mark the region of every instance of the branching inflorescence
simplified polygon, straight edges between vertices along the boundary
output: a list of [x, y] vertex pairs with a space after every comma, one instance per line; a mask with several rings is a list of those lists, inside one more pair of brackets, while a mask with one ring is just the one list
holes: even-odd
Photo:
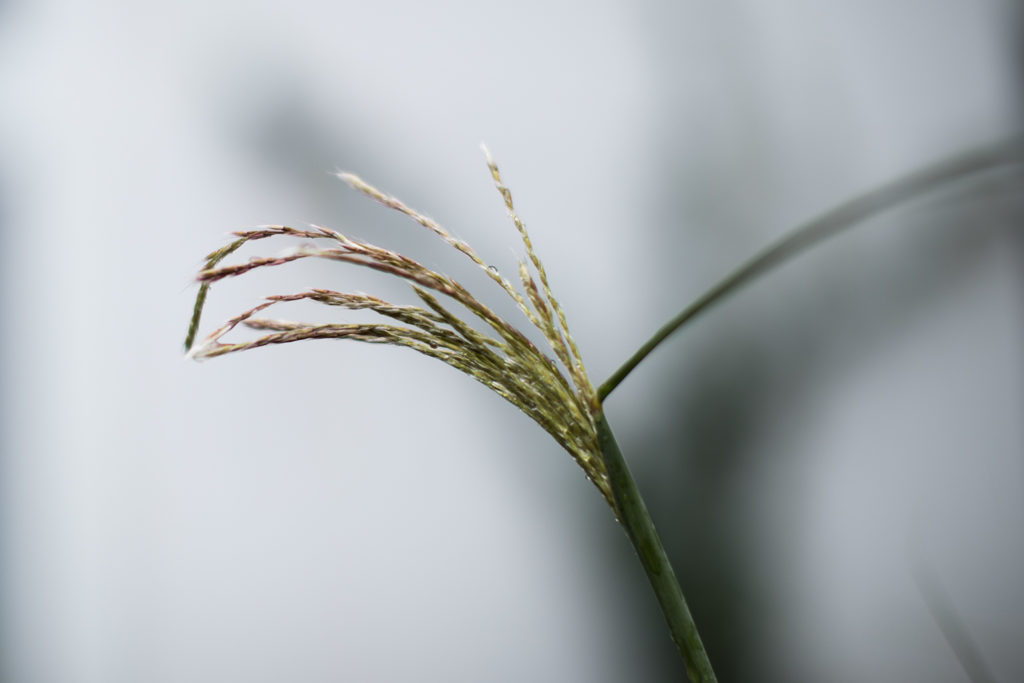
[[[519, 274], [525, 297], [496, 269], [487, 265], [467, 243], [454, 237], [439, 224], [349, 173], [338, 176], [357, 190], [416, 221], [470, 259], [510, 296], [531, 324], [543, 334], [556, 358], [544, 354], [518, 329], [492, 311], [457, 281], [394, 251], [349, 238], [333, 230], [315, 226], [307, 230], [275, 225], [235, 233], [236, 240], [208, 255], [198, 278], [201, 284], [185, 344], [190, 357], [204, 359], [253, 348], [309, 339], [342, 339], [404, 346], [442, 361], [481, 382], [529, 415], [572, 455], [615, 511], [616, 507], [598, 439], [597, 424], [601, 404], [587, 375], [578, 349], [569, 332], [563, 310], [552, 293], [546, 274], [490, 153], [484, 148], [488, 167], [523, 242], [529, 262], [519, 261]], [[196, 345], [195, 341], [201, 314], [211, 284], [262, 267], [279, 265], [305, 258], [320, 258], [354, 264], [399, 277], [409, 282], [424, 306], [396, 305], [366, 294], [343, 293], [322, 289], [266, 297], [265, 301], [226, 322]], [[277, 303], [305, 300], [353, 310], [370, 310], [400, 324], [311, 324], [253, 317]], [[328, 246], [300, 245], [282, 256], [252, 259], [242, 264], [221, 266], [221, 262], [247, 242], [283, 235], [323, 243]], [[487, 325], [494, 334], [483, 334], [447, 309], [435, 293], [455, 300]], [[220, 340], [239, 325], [267, 333], [248, 341], [225, 343]]]

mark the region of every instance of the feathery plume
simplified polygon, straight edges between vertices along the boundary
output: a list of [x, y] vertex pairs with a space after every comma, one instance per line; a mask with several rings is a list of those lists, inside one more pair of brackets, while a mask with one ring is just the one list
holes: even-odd
[[[555, 358], [542, 353], [518, 328], [497, 315], [459, 282], [404, 255], [318, 226], [305, 230], [275, 224], [234, 233], [236, 239], [208, 255], [197, 277], [200, 285], [185, 342], [189, 357], [201, 360], [258, 347], [311, 339], [340, 339], [403, 346], [443, 362], [473, 377], [530, 416], [570, 453], [612, 507], [616, 509], [598, 441], [596, 420], [601, 404], [583, 366], [581, 355], [569, 332], [564, 312], [552, 293], [548, 278], [490, 152], [483, 146], [487, 166], [524, 245], [527, 259], [519, 262], [519, 278], [526, 296], [479, 256], [469, 244], [453, 236], [438, 223], [350, 173], [337, 174], [344, 182], [376, 201], [415, 220], [472, 261], [513, 300], [528, 322], [541, 332]], [[308, 258], [318, 258], [353, 264], [393, 275], [408, 282], [424, 306], [397, 305], [373, 296], [320, 289], [266, 297], [264, 301], [224, 323], [200, 341], [196, 342], [202, 311], [212, 283], [252, 271]], [[253, 317], [277, 304], [304, 300], [352, 310], [370, 310], [393, 322], [384, 324], [318, 324]], [[274, 257], [259, 257], [232, 266], [220, 263], [246, 243], [276, 237], [300, 238], [310, 242]], [[456, 301], [484, 324], [491, 334], [481, 333], [442, 304], [444, 297]], [[230, 343], [221, 340], [239, 325], [265, 333], [253, 340]]]

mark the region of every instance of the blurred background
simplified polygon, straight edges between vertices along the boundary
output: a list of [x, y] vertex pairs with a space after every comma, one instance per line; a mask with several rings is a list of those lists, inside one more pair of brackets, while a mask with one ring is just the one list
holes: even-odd
[[[321, 224], [409, 254], [488, 293], [487, 283], [431, 235], [343, 186], [330, 173], [349, 169], [434, 217], [509, 274], [520, 246], [477, 149], [483, 139], [497, 156], [597, 384], [663, 322], [767, 241], [838, 202], [930, 162], [1021, 130], [1024, 14], [1011, 0], [535, 2], [96, 2], [0, 0], [0, 388], [0, 678], [4, 683], [282, 681], [679, 681], [683, 671], [639, 564], [603, 502], [568, 456], [531, 421], [472, 380], [415, 354], [376, 346], [320, 342], [263, 349], [196, 365], [181, 356], [201, 256], [225, 242], [229, 231], [264, 223]], [[770, 681], [967, 680], [923, 596], [942, 596], [998, 681], [1024, 680], [1024, 267], [1020, 167], [975, 177], [881, 216], [788, 264], [693, 323], [649, 357], [606, 402], [607, 412], [667, 543], [721, 679]], [[298, 263], [214, 287], [203, 331], [270, 294], [317, 286], [411, 301], [407, 287], [333, 264]], [[239, 255], [278, 253], [287, 240]]]

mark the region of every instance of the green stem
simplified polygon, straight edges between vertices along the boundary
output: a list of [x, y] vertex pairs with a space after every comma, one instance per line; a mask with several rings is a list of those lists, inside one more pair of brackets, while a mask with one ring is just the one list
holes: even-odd
[[602, 455], [608, 472], [619, 519], [640, 558], [667, 621], [672, 638], [684, 659], [689, 679], [694, 683], [707, 683], [717, 681], [695, 623], [683, 595], [679, 584], [652, 520], [603, 413], [598, 415], [597, 426]]
[[1024, 155], [1024, 138], [1014, 138], [998, 144], [977, 149], [917, 171], [844, 203], [786, 234], [731, 273], [664, 325], [607, 380], [598, 389], [598, 398], [603, 401], [640, 362], [677, 329], [720, 300], [774, 267], [794, 257], [808, 248], [884, 210], [950, 182], [1004, 165], [1019, 163]]

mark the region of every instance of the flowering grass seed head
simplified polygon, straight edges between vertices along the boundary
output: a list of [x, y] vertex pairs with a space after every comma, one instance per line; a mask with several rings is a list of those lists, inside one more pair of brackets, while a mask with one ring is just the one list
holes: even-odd
[[[525, 247], [527, 260], [519, 262], [519, 277], [525, 297], [495, 267], [487, 265], [467, 243], [454, 237], [436, 222], [349, 173], [337, 174], [350, 186], [387, 207], [407, 215], [471, 260], [514, 301], [527, 320], [542, 333], [555, 358], [542, 353], [520, 330], [496, 314], [457, 281], [399, 253], [347, 237], [335, 231], [316, 226], [306, 230], [274, 225], [234, 233], [237, 239], [208, 255], [197, 277], [200, 285], [185, 343], [188, 356], [200, 360], [263, 346], [310, 339], [345, 339], [407, 347], [453, 366], [485, 385], [530, 416], [574, 457], [614, 510], [615, 506], [598, 440], [596, 422], [601, 403], [586, 374], [578, 348], [570, 335], [564, 312], [552, 293], [546, 273], [491, 154], [483, 147], [487, 165]], [[200, 318], [211, 285], [220, 280], [241, 275], [255, 269], [279, 265], [309, 257], [355, 264], [407, 280], [424, 306], [399, 305], [368, 295], [317, 289], [291, 294], [269, 296], [261, 303], [231, 319], [196, 344]], [[353, 310], [370, 310], [398, 324], [318, 324], [253, 317], [278, 303], [306, 300]], [[283, 236], [304, 239], [323, 246], [302, 245], [276, 257], [258, 257], [237, 265], [220, 265], [223, 260], [248, 242]], [[441, 303], [444, 296], [457, 302], [485, 324], [492, 334], [481, 333]], [[239, 325], [266, 333], [254, 339], [229, 344], [221, 339]]]

